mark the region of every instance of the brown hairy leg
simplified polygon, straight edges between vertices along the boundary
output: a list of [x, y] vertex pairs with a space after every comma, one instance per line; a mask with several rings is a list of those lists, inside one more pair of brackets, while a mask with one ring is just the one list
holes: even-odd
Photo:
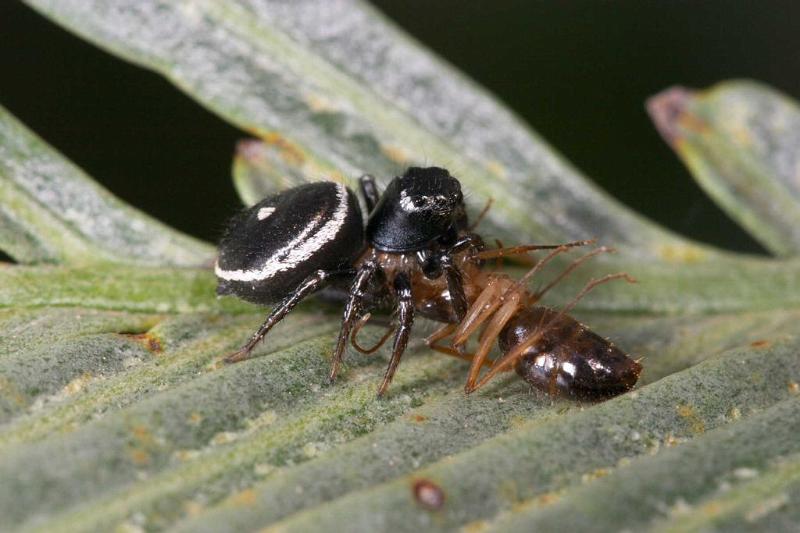
[[490, 209], [494, 201], [490, 196], [487, 200], [485, 205], [472, 224], [467, 228], [470, 232], [474, 231], [477, 227], [482, 221]]
[[538, 301], [545, 294], [556, 285], [581, 265], [593, 257], [594, 257], [603, 253], [616, 253], [615, 249], [603, 246], [601, 246], [591, 251], [576, 259], [569, 265], [557, 276], [552, 280], [543, 288], [538, 290], [534, 295], [534, 301]]
[[521, 306], [522, 294], [516, 291], [510, 295], [500, 308], [496, 311], [480, 336], [479, 346], [471, 365], [467, 381], [465, 385], [465, 390], [468, 391], [472, 389], [480, 374], [481, 369], [495, 341], [499, 336], [501, 331], [519, 310]]
[[[450, 346], [439, 344], [439, 342], [449, 336], [455, 331], [457, 324], [446, 324], [428, 337], [425, 341], [428, 347], [440, 353], [467, 361], [471, 363], [474, 359], [474, 355], [460, 352]], [[493, 363], [491, 360], [485, 360], [481, 366], [491, 367]]]

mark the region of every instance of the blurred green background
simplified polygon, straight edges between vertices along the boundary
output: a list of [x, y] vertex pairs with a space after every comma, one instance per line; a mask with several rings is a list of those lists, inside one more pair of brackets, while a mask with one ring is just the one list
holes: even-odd
[[[700, 88], [728, 78], [745, 77], [761, 80], [800, 99], [800, 1], [695, 0], [535, 1], [377, 0], [372, 2], [403, 28], [494, 93], [603, 188], [628, 205], [677, 232], [734, 250], [757, 252], [763, 250], [726, 217], [696, 185], [652, 127], [642, 105], [647, 97], [675, 83]], [[229, 177], [234, 142], [245, 135], [203, 109], [158, 76], [119, 61], [57, 27], [16, 1], [0, 1], [0, 103], [117, 195], [171, 225], [205, 239], [216, 240], [227, 217], [239, 207]]]

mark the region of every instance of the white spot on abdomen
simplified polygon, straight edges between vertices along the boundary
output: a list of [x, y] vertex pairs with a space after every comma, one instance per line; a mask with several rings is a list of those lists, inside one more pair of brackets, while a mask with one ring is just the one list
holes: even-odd
[[262, 221], [269, 217], [270, 215], [274, 213], [275, 209], [275, 207], [262, 207], [264, 208], [260, 208], [257, 214], [258, 221]]

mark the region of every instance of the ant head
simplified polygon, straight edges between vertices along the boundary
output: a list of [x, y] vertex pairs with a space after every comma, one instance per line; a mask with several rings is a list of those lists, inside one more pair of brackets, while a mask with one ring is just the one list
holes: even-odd
[[420, 250], [432, 242], [466, 226], [466, 217], [460, 182], [445, 169], [434, 167], [423, 168], [413, 167], [407, 170], [404, 175], [393, 179], [386, 189], [377, 205], [370, 216], [367, 228], [367, 237], [373, 246], [382, 250], [399, 252]]

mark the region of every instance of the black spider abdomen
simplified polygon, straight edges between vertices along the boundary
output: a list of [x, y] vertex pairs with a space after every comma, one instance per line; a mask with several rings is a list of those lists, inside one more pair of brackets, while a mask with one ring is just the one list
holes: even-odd
[[274, 303], [292, 292], [309, 276], [318, 270], [332, 271], [350, 268], [364, 246], [363, 221], [356, 197], [352, 191], [342, 185], [330, 182], [319, 182], [299, 186], [266, 198], [255, 205], [242, 211], [231, 221], [219, 246], [219, 255], [214, 269], [219, 281], [217, 294], [231, 294], [248, 301], [260, 304]]

